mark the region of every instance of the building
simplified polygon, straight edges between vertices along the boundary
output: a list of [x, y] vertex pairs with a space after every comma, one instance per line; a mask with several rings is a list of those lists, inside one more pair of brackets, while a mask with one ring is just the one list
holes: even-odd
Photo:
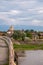
[[10, 37], [14, 32], [14, 30], [13, 26], [10, 26], [9, 31], [8, 29], [7, 33]]
[[39, 32], [40, 35], [40, 39], [43, 39], [43, 32]]
[[0, 31], [0, 36], [6, 36], [6, 32], [4, 32]]
[[32, 34], [32, 39], [35, 40], [39, 39], [39, 37], [37, 33], [35, 32], [30, 33]]

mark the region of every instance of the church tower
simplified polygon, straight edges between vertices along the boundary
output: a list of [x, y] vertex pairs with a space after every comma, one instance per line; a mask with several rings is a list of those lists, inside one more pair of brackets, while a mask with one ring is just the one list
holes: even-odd
[[8, 29], [7, 34], [11, 36], [14, 32], [14, 30], [13, 26], [10, 26], [9, 31]]
[[10, 26], [9, 30], [11, 31], [15, 31], [14, 30], [13, 26]]

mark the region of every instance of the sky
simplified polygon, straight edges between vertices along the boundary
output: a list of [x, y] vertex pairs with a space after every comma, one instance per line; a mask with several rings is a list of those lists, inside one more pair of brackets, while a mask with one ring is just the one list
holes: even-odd
[[[10, 25], [8, 26], [13, 25], [20, 25], [33, 26], [37, 27], [38, 25], [39, 29], [41, 25], [43, 27], [43, 0], [0, 0], [0, 26], [3, 25]], [[43, 30], [43, 28], [41, 29]]]

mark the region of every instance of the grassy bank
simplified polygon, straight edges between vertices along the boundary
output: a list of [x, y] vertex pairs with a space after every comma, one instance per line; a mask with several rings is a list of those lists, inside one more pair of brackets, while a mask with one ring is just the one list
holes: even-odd
[[14, 44], [13, 47], [14, 45], [14, 49], [19, 50], [40, 50], [38, 49], [43, 50], [43, 44], [38, 45], [40, 44], [27, 44], [29, 45], [25, 44], [21, 44], [21, 45]]

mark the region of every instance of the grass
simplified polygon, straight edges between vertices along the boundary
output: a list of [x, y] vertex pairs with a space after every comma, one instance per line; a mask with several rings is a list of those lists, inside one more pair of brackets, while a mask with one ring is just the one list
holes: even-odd
[[19, 45], [15, 44], [13, 45], [15, 50], [40, 50], [38, 49], [43, 50], [43, 44], [23, 44]]
[[8, 64], [3, 64], [6, 65], [10, 65]]

